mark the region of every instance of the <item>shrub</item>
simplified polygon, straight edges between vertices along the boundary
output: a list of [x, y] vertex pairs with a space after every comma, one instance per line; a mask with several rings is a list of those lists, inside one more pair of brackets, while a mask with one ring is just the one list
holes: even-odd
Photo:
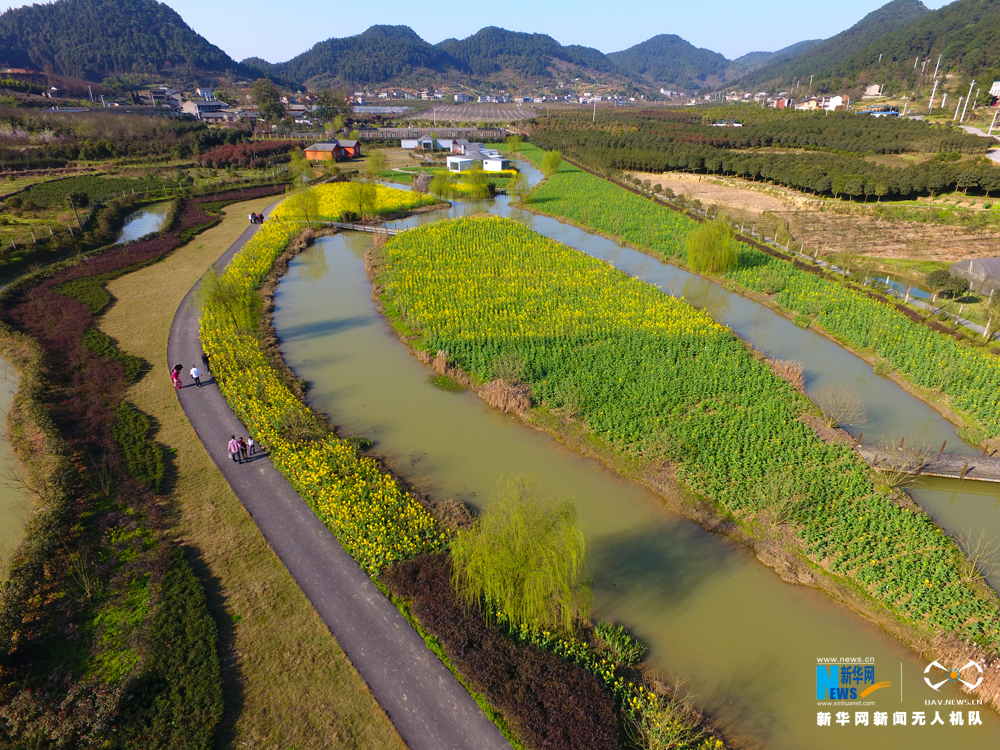
[[939, 269], [926, 274], [926, 284], [934, 293], [935, 298], [940, 295], [947, 298], [953, 298], [961, 295], [967, 292], [969, 288], [969, 284], [967, 280], [951, 275], [947, 270]]
[[547, 502], [538, 497], [522, 479], [512, 479], [498, 493], [472, 526], [459, 532], [452, 545], [456, 588], [468, 605], [480, 604], [489, 609], [498, 608], [516, 625], [534, 624], [571, 629], [577, 616], [585, 617], [589, 611], [590, 593], [586, 582], [586, 560], [585, 539], [577, 524], [575, 507], [571, 501]]
[[297, 141], [266, 141], [264, 142], [249, 142], [221, 145], [210, 149], [199, 156], [198, 160], [201, 165], [217, 168], [223, 168], [233, 166], [239, 167], [260, 168], [273, 161], [273, 157], [285, 154], [299, 145]]
[[787, 284], [784, 275], [775, 267], [771, 266], [767, 266], [758, 273], [759, 282], [758, 286], [760, 291], [766, 294], [774, 294], [783, 290]]
[[83, 334], [83, 343], [90, 351], [118, 362], [123, 365], [126, 381], [131, 382], [135, 381], [143, 370], [145, 362], [142, 358], [124, 352], [117, 347], [111, 338], [96, 328], [88, 327]]
[[595, 677], [579, 666], [527, 644], [517, 643], [482, 617], [478, 609], [463, 607], [450, 583], [453, 576], [449, 559], [442, 553], [397, 564], [383, 573], [381, 580], [393, 594], [410, 599], [412, 612], [426, 630], [439, 640], [445, 653], [473, 690], [483, 693], [491, 704], [498, 709], [526, 746], [556, 750], [610, 750], [618, 748], [617, 725], [612, 697]]
[[122, 402], [115, 410], [113, 429], [113, 439], [122, 452], [128, 472], [138, 481], [151, 489], [154, 493], [159, 491], [164, 475], [165, 469], [162, 448], [148, 437], [151, 425], [147, 416], [127, 402]]
[[211, 746], [215, 728], [221, 718], [223, 706], [219, 662], [216, 655], [217, 633], [215, 624], [207, 610], [202, 588], [180, 550], [175, 549], [160, 582], [160, 604], [153, 616], [149, 634], [150, 651], [143, 670], [121, 712], [123, 745], [165, 750], [175, 748], [206, 748]]

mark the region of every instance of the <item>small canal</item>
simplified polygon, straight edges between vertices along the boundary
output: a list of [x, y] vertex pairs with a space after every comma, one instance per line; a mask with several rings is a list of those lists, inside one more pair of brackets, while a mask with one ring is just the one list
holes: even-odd
[[5, 568], [10, 554], [18, 542], [30, 511], [30, 499], [20, 480], [21, 475], [18, 461], [9, 442], [6, 427], [6, 418], [18, 386], [18, 379], [14, 369], [6, 362], [0, 359], [0, 566]]
[[[970, 748], [994, 748], [1000, 740], [1000, 717], [982, 709], [983, 727], [877, 726], [817, 727], [817, 710], [854, 712], [858, 707], [816, 707], [816, 660], [823, 657], [874, 659], [877, 679], [893, 684], [873, 694], [869, 711], [927, 711], [924, 700], [959, 696], [933, 692], [921, 679], [926, 664], [884, 633], [812, 589], [785, 583], [742, 548], [667, 510], [658, 497], [512, 418], [488, 408], [473, 392], [444, 392], [430, 383], [430, 372], [407, 351], [374, 306], [362, 259], [372, 237], [348, 233], [322, 239], [295, 260], [277, 291], [275, 321], [287, 362], [311, 384], [310, 401], [349, 434], [371, 438], [393, 467], [417, 487], [437, 497], [453, 497], [482, 508], [504, 476], [529, 474], [543, 495], [575, 498], [590, 546], [596, 617], [628, 625], [650, 648], [649, 663], [678, 680], [726, 732], [749, 747], [789, 750], [839, 748], [845, 741], [912, 750], [955, 740]], [[412, 226], [486, 210], [522, 221], [536, 231], [608, 262], [704, 309], [771, 356], [802, 361], [809, 390], [831, 383], [849, 383], [861, 392], [870, 410], [864, 440], [900, 435], [959, 448], [955, 429], [932, 410], [829, 340], [715, 284], [555, 220], [510, 209], [505, 198], [489, 203], [458, 203], [447, 211], [413, 217], [395, 226]], [[941, 480], [922, 483], [914, 495], [944, 526], [997, 529], [997, 493]], [[528, 165], [521, 165], [534, 182], [539, 174]]]
[[157, 203], [143, 207], [132, 212], [126, 216], [125, 223], [116, 241], [117, 244], [127, 243], [153, 233], [160, 232], [169, 211], [170, 201], [161, 203]]

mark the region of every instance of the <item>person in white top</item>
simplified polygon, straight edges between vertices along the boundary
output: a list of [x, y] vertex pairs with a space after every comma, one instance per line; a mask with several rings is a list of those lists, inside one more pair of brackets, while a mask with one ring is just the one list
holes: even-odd
[[197, 366], [193, 366], [190, 370], [190, 375], [199, 389], [201, 386], [200, 378], [201, 376], [201, 372]]

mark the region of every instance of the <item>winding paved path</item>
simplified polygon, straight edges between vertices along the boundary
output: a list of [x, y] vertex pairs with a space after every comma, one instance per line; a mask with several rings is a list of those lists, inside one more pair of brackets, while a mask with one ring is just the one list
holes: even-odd
[[[193, 362], [200, 364], [201, 348], [198, 333], [198, 313], [193, 303], [197, 284], [183, 300], [172, 322], [167, 350], [167, 366], [183, 362], [185, 387], [178, 392], [181, 406], [210, 455], [273, 549], [300, 586], [411, 750], [510, 750], [510, 745], [454, 676], [427, 647], [419, 635], [388, 600], [265, 456], [239, 466], [231, 462], [225, 449], [230, 435], [248, 434], [212, 381], [200, 389], [191, 385], [187, 372]], [[251, 225], [214, 265], [221, 270], [259, 227]]]

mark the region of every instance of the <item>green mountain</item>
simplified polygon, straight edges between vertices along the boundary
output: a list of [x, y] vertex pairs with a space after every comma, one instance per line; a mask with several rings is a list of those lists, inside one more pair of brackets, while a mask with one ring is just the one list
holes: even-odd
[[284, 63], [271, 65], [257, 58], [245, 60], [244, 63], [288, 79], [315, 85], [325, 85], [335, 81], [360, 85], [384, 83], [414, 74], [440, 74], [457, 66], [455, 62], [444, 52], [423, 40], [407, 26], [380, 26], [371, 27], [360, 35], [343, 38], [332, 38], [316, 44], [309, 50]]
[[814, 40], [806, 40], [789, 46], [775, 52], [751, 52], [731, 61], [731, 67], [726, 77], [734, 78], [769, 64], [791, 59], [806, 52], [822, 42], [823, 40], [818, 39]]
[[680, 37], [672, 34], [661, 34], [627, 49], [607, 55], [623, 71], [656, 85], [667, 84], [687, 88], [703, 85], [711, 79], [722, 80], [731, 62], [719, 53], [696, 47]]
[[854, 77], [864, 70], [891, 78], [912, 77], [914, 60], [932, 58], [927, 73], [932, 74], [938, 55], [942, 55], [941, 70], [948, 72], [959, 71], [975, 75], [987, 69], [1000, 67], [1000, 0], [958, 0], [935, 11], [928, 13], [911, 23], [882, 37], [846, 58], [832, 70], [835, 75]]
[[621, 75], [608, 58], [597, 50], [580, 46], [563, 46], [547, 35], [513, 32], [495, 27], [488, 27], [465, 39], [449, 39], [432, 46], [407, 26], [373, 26], [361, 34], [344, 38], [332, 38], [315, 45], [309, 50], [284, 63], [272, 64], [258, 58], [249, 58], [242, 63], [266, 73], [316, 86], [337, 82], [357, 85], [383, 84], [416, 77], [441, 77], [486, 80], [502, 77], [506, 80], [547, 78], [553, 68], [565, 71], [572, 68], [599, 73]]
[[614, 66], [605, 55], [598, 50], [577, 45], [563, 46], [548, 35], [514, 32], [496, 27], [488, 27], [463, 40], [448, 39], [438, 44], [437, 48], [451, 57], [465, 73], [478, 77], [483, 77], [509, 70], [522, 78], [549, 77], [551, 66], [570, 65], [605, 73], [616, 72]]
[[837, 76], [846, 59], [866, 49], [887, 35], [904, 28], [932, 14], [919, 0], [893, 0], [887, 4], [867, 15], [860, 21], [848, 29], [813, 46], [803, 53], [788, 59], [782, 59], [767, 63], [738, 80], [738, 85], [765, 90], [769, 87], [789, 86], [794, 80], [807, 80], [814, 75], [814, 90], [822, 90], [822, 82], [830, 80]]
[[190, 74], [200, 71], [220, 72], [238, 68], [238, 64], [225, 53], [192, 30], [174, 10], [155, 0], [59, 0], [49, 4], [37, 4], [9, 10], [0, 15], [0, 62], [12, 67], [26, 67], [48, 72], [97, 81], [112, 73], [141, 73], [158, 74], [174, 71]]

